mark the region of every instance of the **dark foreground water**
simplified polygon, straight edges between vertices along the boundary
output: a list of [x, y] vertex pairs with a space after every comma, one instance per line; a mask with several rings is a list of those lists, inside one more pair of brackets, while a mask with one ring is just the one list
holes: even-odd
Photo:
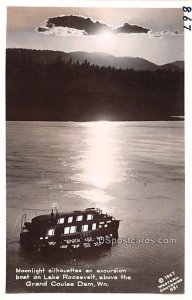
[[[183, 279], [184, 271], [184, 148], [183, 140], [184, 134], [184, 122], [96, 122], [84, 123], [62, 122], [7, 122], [7, 292], [102, 292], [159, 293], [158, 280], [171, 272]], [[119, 233], [119, 238], [151, 238], [157, 241], [160, 237], [166, 239], [164, 244], [119, 244], [107, 249], [101, 249], [95, 252], [89, 251], [68, 256], [64, 253], [40, 256], [24, 252], [19, 245], [20, 223], [22, 214], [27, 213], [28, 221], [37, 214], [48, 213], [53, 203], [57, 203], [60, 211], [68, 211], [93, 207], [100, 207], [104, 211], [122, 220], [120, 224]], [[132, 280], [108, 280], [108, 286], [98, 287], [34, 287], [26, 286], [26, 280], [15, 280], [15, 272], [16, 268], [30, 269], [39, 267], [47, 269], [52, 267], [66, 269], [73, 267], [78, 269], [105, 270], [126, 268], [127, 276], [131, 276]], [[175, 292], [183, 293], [183, 283], [179, 283]], [[175, 239], [174, 245], [169, 239]]]

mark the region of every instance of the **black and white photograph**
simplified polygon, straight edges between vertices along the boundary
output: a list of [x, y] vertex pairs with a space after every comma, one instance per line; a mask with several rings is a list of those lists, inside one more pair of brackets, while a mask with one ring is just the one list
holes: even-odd
[[185, 166], [184, 139], [185, 123], [185, 73], [184, 36], [190, 32], [191, 5], [172, 7], [153, 7], [152, 2], [150, 7], [133, 7], [71, 6], [61, 3], [61, 7], [7, 6], [6, 49], [6, 209], [6, 294], [29, 293], [117, 293], [184, 294], [185, 272]]

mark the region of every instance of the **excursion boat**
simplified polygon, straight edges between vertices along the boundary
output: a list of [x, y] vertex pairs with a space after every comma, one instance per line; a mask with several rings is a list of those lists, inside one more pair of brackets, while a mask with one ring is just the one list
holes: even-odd
[[99, 247], [105, 244], [109, 244], [113, 237], [117, 238], [120, 219], [119, 221], [110, 215], [103, 213], [101, 209], [97, 208], [88, 208], [83, 211], [76, 210], [70, 213], [58, 212], [59, 211], [54, 212], [53, 208], [50, 214], [36, 216], [30, 222], [26, 222], [26, 214], [23, 215], [21, 223], [20, 243], [23, 247], [34, 251], [39, 252], [45, 249], [62, 249], [71, 251], [75, 249], [81, 249], [95, 247]]

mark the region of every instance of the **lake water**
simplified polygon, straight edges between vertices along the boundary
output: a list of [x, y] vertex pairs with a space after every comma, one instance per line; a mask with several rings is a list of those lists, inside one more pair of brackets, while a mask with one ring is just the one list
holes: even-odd
[[[77, 267], [97, 269], [125, 268], [132, 278], [130, 282], [119, 280], [106, 287], [88, 288], [80, 287], [77, 292], [106, 292], [159, 293], [158, 279], [174, 271], [176, 275], [183, 278], [184, 244], [184, 121], [174, 122], [90, 122], [86, 123], [64, 122], [7, 122], [7, 292], [76, 292], [76, 288], [59, 287], [55, 288], [38, 287], [34, 288], [24, 286], [24, 281], [15, 281], [15, 268], [48, 267], [57, 267], [62, 268]], [[53, 203], [57, 203], [60, 211], [67, 211], [83, 209], [87, 207], [99, 207], [104, 211], [121, 220], [119, 231], [119, 238], [152, 238], [156, 240], [160, 238], [177, 239], [175, 244], [119, 244], [107, 249], [103, 249], [95, 253], [66, 258], [65, 255], [50, 257], [39, 257], [23, 252], [19, 245], [20, 224], [21, 216], [26, 212], [28, 221], [36, 215], [50, 212]], [[183, 293], [183, 285], [181, 282], [175, 292]]]

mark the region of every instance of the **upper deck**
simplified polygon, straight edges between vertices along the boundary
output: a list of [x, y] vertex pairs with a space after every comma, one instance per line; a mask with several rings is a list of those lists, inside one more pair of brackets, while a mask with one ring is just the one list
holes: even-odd
[[81, 211], [80, 210], [71, 212], [63, 213], [65, 212], [58, 213], [57, 210], [54, 214], [53, 208], [51, 214], [41, 215], [36, 217], [32, 219], [32, 223], [25, 222], [23, 230], [28, 230], [36, 234], [40, 234], [42, 239], [45, 234], [48, 237], [60, 236], [64, 235], [73, 234], [90, 231], [94, 231], [97, 229], [106, 229], [110, 227], [113, 223], [119, 221], [112, 221], [115, 220], [112, 216], [103, 213], [101, 209], [97, 208], [88, 208]]
[[56, 224], [66, 224], [70, 223], [83, 222], [105, 218], [113, 218], [107, 214], [103, 214], [101, 210], [98, 208], [88, 208], [82, 211], [78, 210], [71, 212], [64, 213], [64, 212], [59, 213], [52, 210], [51, 214], [41, 215], [33, 218], [32, 220], [32, 224], [36, 225], [44, 223], [45, 224], [46, 223], [51, 224], [49, 223]]

